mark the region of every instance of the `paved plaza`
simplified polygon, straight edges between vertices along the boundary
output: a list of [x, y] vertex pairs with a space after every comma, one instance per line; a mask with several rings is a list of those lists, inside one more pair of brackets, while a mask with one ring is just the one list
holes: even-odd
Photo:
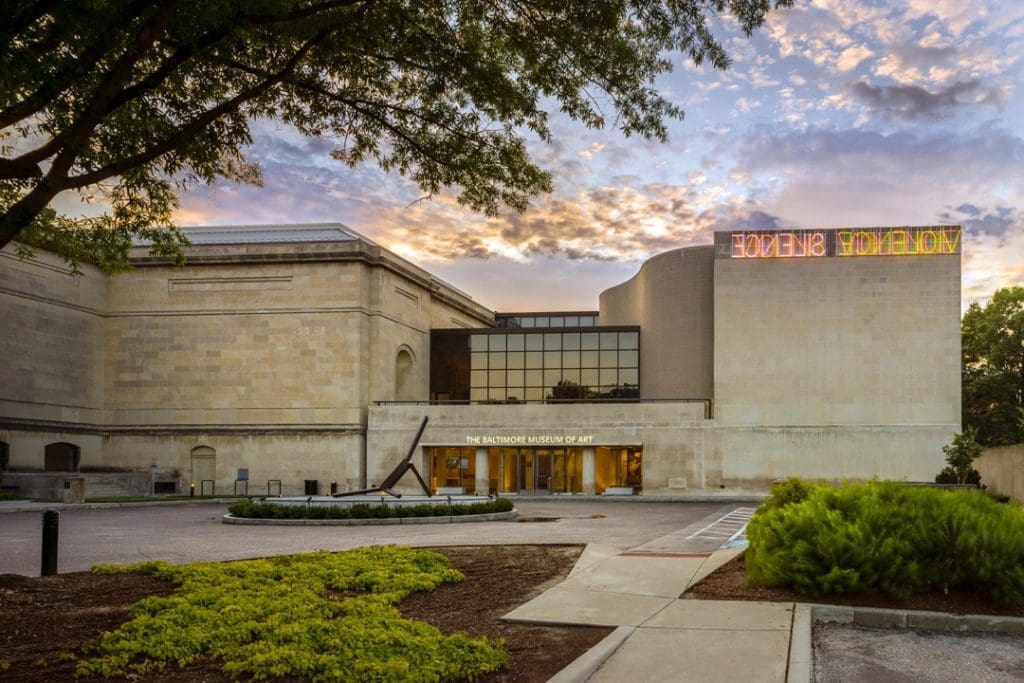
[[[230, 560], [323, 549], [341, 550], [364, 545], [393, 543], [420, 546], [571, 543], [587, 546], [567, 578], [504, 616], [507, 620], [539, 624], [579, 624], [616, 626], [615, 631], [551, 680], [561, 683], [674, 679], [684, 670], [690, 680], [724, 682], [771, 681], [775, 683], [821, 680], [864, 680], [864, 660], [858, 647], [878, 653], [867, 668], [888, 680], [910, 680], [934, 659], [933, 642], [955, 659], [974, 647], [993, 653], [996, 672], [988, 681], [1021, 679], [1020, 658], [1001, 656], [1020, 641], [990, 634], [969, 637], [894, 631], [863, 634], [846, 626], [835, 627], [830, 651], [817, 662], [812, 658], [810, 605], [680, 599], [680, 594], [742, 551], [745, 525], [752, 510], [749, 503], [517, 500], [522, 521], [388, 526], [234, 526], [221, 523], [227, 504], [197, 503], [90, 508], [61, 507], [60, 572], [81, 571], [103, 562]], [[46, 506], [16, 513], [13, 508], [37, 507], [27, 503], [0, 503], [0, 544], [9, 551], [0, 556], [0, 573], [39, 575], [41, 512]]]
[[[688, 527], [721, 511], [721, 516], [738, 507], [736, 503], [586, 502], [584, 501], [517, 501], [521, 519], [558, 521], [491, 522], [462, 524], [338, 527], [233, 526], [221, 523], [228, 505], [207, 503], [120, 507], [95, 509], [54, 507], [61, 510], [60, 527], [59, 572], [84, 571], [99, 563], [130, 563], [152, 559], [178, 563], [202, 560], [229, 560], [286, 554], [319, 549], [340, 550], [374, 544], [400, 544], [419, 546], [570, 543], [575, 544], [600, 544], [624, 551]], [[0, 503], [0, 547], [7, 549], [0, 557], [0, 572], [37, 576], [40, 568], [42, 506], [36, 511], [2, 512], [15, 506], [11, 503]]]

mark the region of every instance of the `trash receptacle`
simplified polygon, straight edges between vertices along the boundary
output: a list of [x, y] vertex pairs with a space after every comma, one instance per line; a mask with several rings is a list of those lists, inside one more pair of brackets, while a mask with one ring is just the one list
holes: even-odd
[[308, 496], [313, 495], [319, 495], [319, 491], [318, 480], [304, 480], [305, 485], [304, 490], [304, 494]]

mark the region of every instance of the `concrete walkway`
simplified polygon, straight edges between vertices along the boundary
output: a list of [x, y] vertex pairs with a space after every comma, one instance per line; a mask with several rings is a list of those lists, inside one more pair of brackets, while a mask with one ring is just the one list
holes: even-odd
[[685, 591], [743, 551], [743, 526], [735, 524], [746, 510], [715, 516], [625, 551], [596, 544], [588, 545], [567, 579], [504, 616], [504, 620], [529, 623], [618, 626], [611, 635], [551, 680], [558, 683], [678, 680], [729, 682], [768, 681], [782, 683], [786, 680], [794, 604], [679, 599]]

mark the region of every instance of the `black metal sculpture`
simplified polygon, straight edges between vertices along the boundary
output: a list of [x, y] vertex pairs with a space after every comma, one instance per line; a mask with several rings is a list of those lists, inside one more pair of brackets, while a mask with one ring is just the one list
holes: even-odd
[[391, 490], [410, 469], [416, 477], [425, 494], [428, 498], [432, 494], [412, 461], [413, 456], [427, 424], [429, 418], [425, 415], [422, 421], [406, 456], [379, 485], [366, 489], [332, 494], [337, 498], [349, 496], [360, 495], [383, 492], [400, 499], [401, 494]]

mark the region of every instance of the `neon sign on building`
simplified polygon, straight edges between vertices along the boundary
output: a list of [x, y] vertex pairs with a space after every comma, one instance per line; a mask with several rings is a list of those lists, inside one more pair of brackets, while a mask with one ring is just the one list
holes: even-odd
[[956, 254], [960, 252], [961, 228], [901, 228], [836, 230], [836, 256], [864, 256]]
[[930, 227], [858, 228], [849, 229], [759, 230], [716, 234], [717, 258], [750, 259], [775, 258], [800, 258], [874, 256], [935, 255], [960, 254], [962, 231], [960, 226], [936, 226]]
[[801, 231], [775, 232], [762, 231], [732, 233], [732, 258], [774, 258], [819, 257], [826, 256], [826, 246], [825, 233], [820, 231], [799, 230]]

